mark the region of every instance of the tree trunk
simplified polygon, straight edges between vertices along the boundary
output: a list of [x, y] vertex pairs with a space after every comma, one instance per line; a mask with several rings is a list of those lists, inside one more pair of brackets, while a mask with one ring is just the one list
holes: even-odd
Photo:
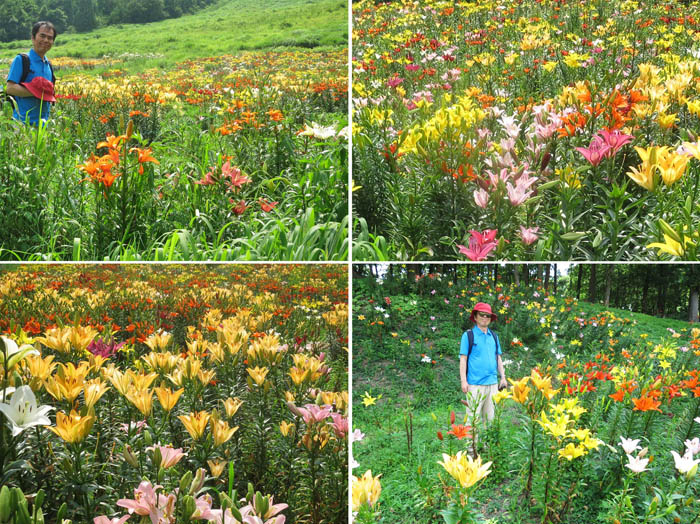
[[699, 314], [699, 305], [700, 291], [700, 287], [696, 287], [690, 289], [689, 310], [689, 322], [694, 323], [700, 321]]
[[581, 292], [582, 279], [583, 269], [583, 265], [578, 263], [577, 268], [577, 275], [576, 296], [577, 300], [580, 300]]
[[655, 266], [658, 272], [656, 280], [657, 282], [657, 291], [656, 316], [665, 317], [666, 304], [667, 276], [666, 265], [662, 264]]
[[557, 293], [558, 281], [558, 269], [555, 263], [554, 267], [553, 282], [554, 291], [555, 295]]
[[515, 286], [518, 287], [520, 286], [520, 282], [519, 265], [517, 264], [513, 264], [513, 274]]
[[550, 264], [546, 264], [544, 268], [545, 273], [544, 278], [544, 285], [545, 291], [549, 291], [549, 286], [550, 274], [551, 266]]
[[609, 307], [612, 281], [613, 269], [613, 265], [609, 263], [606, 267], [606, 279], [605, 296], [604, 303], [606, 307]]
[[530, 278], [530, 270], [529, 265], [525, 264], [523, 265], [524, 271], [523, 275], [524, 279], [524, 285], [529, 288]]
[[496, 287], [498, 279], [498, 265], [496, 264], [494, 264], [493, 269], [493, 284], [494, 288]]
[[597, 264], [589, 264], [590, 270], [590, 275], [588, 295], [588, 302], [595, 303], [597, 299]]
[[642, 298], [641, 309], [642, 313], [649, 313], [648, 302], [648, 296], [652, 265], [646, 265], [645, 269], [643, 289]]

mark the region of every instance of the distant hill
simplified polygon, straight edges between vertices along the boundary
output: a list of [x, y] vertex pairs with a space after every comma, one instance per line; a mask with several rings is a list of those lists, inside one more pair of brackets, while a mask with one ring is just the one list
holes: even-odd
[[60, 33], [71, 32], [86, 32], [101, 26], [120, 23], [141, 23], [158, 21], [168, 18], [176, 18], [189, 13], [194, 13], [207, 6], [217, 2], [217, 0], [16, 0], [11, 2], [5, 2], [0, 8], [0, 41], [5, 42], [26, 38], [28, 27], [38, 20], [50, 20]]
[[[346, 0], [276, 0], [272, 1], [248, 0], [203, 0], [194, 3], [187, 0], [186, 4], [212, 4], [192, 14], [185, 14], [179, 17], [148, 23], [121, 23], [107, 26], [83, 33], [60, 33], [49, 57], [65, 56], [79, 58], [97, 58], [128, 53], [139, 55], [162, 55], [164, 60], [169, 63], [193, 57], [218, 55], [237, 51], [281, 47], [335, 47], [348, 45], [348, 6]], [[0, 59], [4, 62], [32, 46], [28, 39], [0, 43]], [[165, 5], [182, 0], [72, 0], [73, 7], [88, 1], [93, 7], [110, 3], [137, 2]], [[0, 20], [5, 20], [7, 4], [3, 3], [0, 9]], [[21, 4], [25, 3], [34, 5], [43, 0], [16, 0]], [[52, 5], [62, 4], [63, 0], [53, 0]], [[31, 23], [24, 30], [29, 33]]]

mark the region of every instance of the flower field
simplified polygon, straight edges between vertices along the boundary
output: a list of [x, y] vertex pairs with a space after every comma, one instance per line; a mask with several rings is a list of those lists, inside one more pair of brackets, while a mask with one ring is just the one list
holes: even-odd
[[615, 0], [608, 2], [532, 1], [432, 2], [358, 2], [353, 4], [353, 251], [355, 260], [698, 260], [700, 165], [698, 127], [700, 115], [698, 25], [698, 3]]
[[[612, 309], [577, 300], [567, 285], [554, 292], [538, 280], [527, 285], [477, 276], [457, 280], [446, 274], [432, 273], [415, 282], [387, 277], [381, 285], [361, 278], [353, 281], [353, 363], [352, 502], [356, 522], [537, 523], [694, 523], [700, 521], [697, 468], [700, 461], [700, 397], [698, 361], [700, 354], [700, 331], [695, 324]], [[458, 343], [472, 308], [478, 301], [491, 304], [499, 318], [490, 327], [499, 335], [509, 387], [497, 394], [494, 420], [486, 427], [466, 421], [459, 379]]]
[[[58, 70], [57, 99], [49, 125], [38, 130], [16, 125], [6, 112], [0, 119], [0, 199], [6, 212], [0, 221], [0, 257], [6, 260], [345, 260], [348, 254], [347, 225], [347, 50], [249, 52], [188, 60], [162, 70], [157, 55], [128, 54], [97, 59], [51, 58]], [[153, 64], [141, 72], [130, 72], [130, 65], [150, 60]]]
[[347, 269], [339, 265], [77, 266], [0, 266], [0, 296], [0, 522], [37, 524], [42, 522], [83, 523], [150, 522], [154, 524], [199, 521], [229, 524], [241, 522], [269, 524], [339, 522], [347, 521], [348, 397]]

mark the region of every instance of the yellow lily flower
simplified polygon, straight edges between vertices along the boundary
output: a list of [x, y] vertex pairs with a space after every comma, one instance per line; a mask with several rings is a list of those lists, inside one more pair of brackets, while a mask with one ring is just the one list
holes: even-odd
[[170, 412], [175, 406], [180, 397], [184, 391], [184, 388], [182, 388], [173, 392], [170, 388], [159, 387], [154, 389], [158, 399], [162, 407], [166, 412]]
[[262, 386], [269, 371], [268, 367], [256, 367], [254, 368], [247, 368], [247, 371], [252, 379], [253, 379], [258, 386]]
[[86, 382], [84, 386], [84, 393], [85, 405], [88, 409], [92, 409], [98, 400], [108, 391], [109, 387], [98, 378]]
[[169, 332], [160, 332], [151, 335], [146, 339], [144, 343], [154, 352], [159, 350], [162, 351], [167, 347], [171, 340], [172, 336]]
[[586, 454], [586, 449], [582, 447], [576, 446], [572, 443], [568, 443], [564, 448], [558, 450], [558, 453], [561, 458], [565, 458], [570, 461], [571, 461], [575, 458], [582, 456]]
[[212, 415], [205, 411], [192, 412], [188, 415], [180, 415], [178, 417], [183, 424], [190, 435], [195, 441], [201, 439]]
[[443, 453], [443, 462], [437, 462], [464, 488], [469, 488], [485, 477], [490, 473], [490, 467], [493, 462], [482, 464], [480, 456], [473, 460], [465, 451], [459, 451], [454, 457]]
[[373, 477], [370, 469], [361, 477], [352, 476], [352, 505], [353, 511], [358, 511], [365, 503], [372, 507], [377, 503], [381, 492], [381, 485], [379, 479], [380, 475]]
[[670, 186], [681, 178], [685, 172], [690, 157], [684, 155], [680, 155], [672, 151], [666, 151], [664, 155], [659, 155], [658, 162], [658, 168], [664, 183], [668, 186]]
[[233, 398], [230, 397], [223, 401], [225, 411], [228, 417], [230, 418], [234, 416], [243, 403], [243, 401], [237, 397]]
[[214, 445], [217, 447], [223, 444], [229, 440], [237, 430], [238, 430], [239, 426], [237, 426], [230, 428], [227, 422], [220, 420], [216, 420], [212, 417], [210, 420], [211, 430], [212, 430]]
[[56, 417], [56, 426], [48, 428], [61, 438], [66, 442], [71, 443], [81, 442], [89, 433], [95, 420], [95, 416], [85, 416], [81, 417], [75, 410], [72, 410], [69, 416], [61, 412], [57, 412]]
[[211, 473], [214, 478], [219, 478], [224, 470], [228, 463], [227, 461], [223, 461], [207, 460], [208, 465]]
[[149, 416], [152, 410], [153, 391], [145, 389], [147, 390], [132, 390], [127, 393], [126, 397], [145, 417]]
[[283, 436], [288, 436], [289, 432], [296, 426], [292, 423], [289, 423], [283, 420], [280, 424], [280, 430]]
[[664, 238], [665, 242], [663, 243], [655, 242], [657, 243], [652, 243], [646, 246], [648, 248], [659, 248], [659, 253], [667, 253], [676, 256], [681, 257], [685, 252], [684, 246], [665, 233], [664, 234]]

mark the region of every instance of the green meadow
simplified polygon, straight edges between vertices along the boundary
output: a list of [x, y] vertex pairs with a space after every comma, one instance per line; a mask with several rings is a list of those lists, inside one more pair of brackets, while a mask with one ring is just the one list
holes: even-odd
[[[280, 0], [273, 2], [261, 2], [254, 0], [224, 0], [195, 14], [148, 24], [122, 24], [101, 28], [91, 32], [79, 34], [60, 34], [48, 57], [99, 58], [126, 54], [145, 55], [155, 54], [164, 56], [155, 62], [160, 67], [167, 67], [179, 61], [197, 57], [226, 54], [247, 50], [273, 49], [280, 47], [323, 48], [344, 47], [348, 45], [348, 23], [347, 2], [343, 0]], [[0, 43], [0, 61], [6, 61], [31, 47], [31, 40]], [[151, 60], [130, 61], [129, 69], [154, 66]], [[3, 77], [7, 72], [2, 68]]]

